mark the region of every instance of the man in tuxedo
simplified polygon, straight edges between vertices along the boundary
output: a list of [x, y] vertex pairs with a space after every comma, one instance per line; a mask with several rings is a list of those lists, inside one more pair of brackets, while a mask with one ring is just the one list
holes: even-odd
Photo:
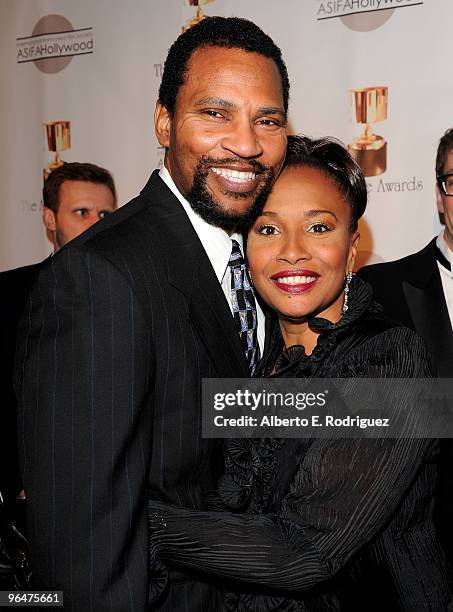
[[[453, 277], [451, 266], [453, 259], [453, 129], [448, 129], [440, 140], [436, 158], [436, 193], [437, 205], [444, 227], [438, 236], [433, 238], [421, 251], [397, 261], [363, 267], [358, 274], [372, 285], [376, 301], [380, 302], [388, 314], [416, 331], [426, 341], [439, 377], [453, 377]], [[451, 440], [444, 439], [441, 443], [441, 452], [439, 462], [439, 484], [435, 513], [438, 532], [453, 568], [453, 534], [451, 524], [453, 509], [453, 445]]]
[[[116, 193], [113, 178], [107, 170], [94, 164], [73, 162], [64, 164], [50, 173], [43, 186], [43, 221], [56, 252], [67, 242], [77, 236], [116, 208]], [[2, 468], [0, 472], [0, 491], [7, 505], [14, 507], [14, 501], [22, 488], [17, 459], [16, 422], [16, 400], [13, 389], [13, 368], [17, 328], [31, 288], [44, 262], [33, 264], [0, 273], [0, 285], [2, 298], [0, 305], [1, 376], [3, 397], [0, 449], [0, 464]]]
[[138, 612], [151, 609], [178, 612], [225, 609], [220, 594], [205, 576], [167, 575], [154, 559], [148, 543], [148, 498], [152, 497], [199, 509], [204, 508], [205, 492], [215, 488], [223, 457], [217, 441], [201, 439], [201, 381], [203, 377], [248, 377], [263, 341], [263, 318], [249, 289], [245, 302], [246, 276], [240, 228], [259, 212], [285, 158], [289, 81], [279, 48], [254, 24], [244, 19], [212, 17], [204, 20], [178, 37], [167, 56], [155, 114], [156, 139], [165, 149], [164, 169], [154, 172], [139, 196], [59, 251], [42, 270], [23, 320], [24, 334], [17, 362], [17, 390], [20, 401], [21, 445], [25, 490], [30, 503], [31, 552], [37, 587], [64, 590], [65, 607], [74, 611]]

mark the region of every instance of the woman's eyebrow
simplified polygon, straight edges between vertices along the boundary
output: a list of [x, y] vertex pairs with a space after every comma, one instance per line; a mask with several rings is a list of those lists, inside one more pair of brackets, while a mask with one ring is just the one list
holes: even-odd
[[305, 211], [304, 214], [305, 217], [310, 218], [317, 216], [321, 214], [327, 214], [325, 213], [332, 215], [337, 221], [338, 219], [334, 212], [330, 210], [324, 209], [310, 209], [312, 210]]

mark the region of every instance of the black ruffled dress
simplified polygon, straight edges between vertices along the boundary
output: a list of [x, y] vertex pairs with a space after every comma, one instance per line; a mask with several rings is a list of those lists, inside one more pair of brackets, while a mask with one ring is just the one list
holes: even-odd
[[[348, 612], [440, 612], [447, 609], [449, 586], [444, 557], [435, 534], [432, 518], [437, 441], [428, 439], [234, 439], [226, 443], [226, 471], [219, 485], [216, 510], [196, 511], [152, 501], [150, 505], [151, 550], [166, 564], [203, 575], [223, 585], [223, 601], [218, 610], [261, 612], [273, 611]], [[371, 286], [355, 278], [351, 286], [349, 310], [337, 324], [316, 317], [308, 323], [319, 335], [317, 345], [310, 356], [299, 346], [285, 349], [277, 321], [273, 327], [265, 357], [260, 364], [256, 375], [294, 378], [321, 377], [384, 378], [426, 378], [434, 375], [423, 341], [412, 331], [384, 317], [372, 299]], [[400, 407], [410, 411], [411, 405]]]

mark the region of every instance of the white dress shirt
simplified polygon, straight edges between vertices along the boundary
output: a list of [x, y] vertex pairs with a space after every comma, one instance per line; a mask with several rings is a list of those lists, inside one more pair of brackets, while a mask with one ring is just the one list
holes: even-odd
[[450, 263], [451, 270], [446, 269], [443, 265], [438, 262], [437, 263], [440, 273], [441, 281], [451, 323], [453, 329], [453, 271], [452, 273], [453, 265], [453, 253], [448, 246], [444, 238], [444, 229], [438, 236], [436, 242], [439, 249], [445, 257]]
[[[159, 171], [159, 175], [168, 187], [177, 198], [183, 207], [204, 248], [224, 293], [231, 310], [233, 313], [231, 294], [231, 273], [228, 264], [232, 249], [232, 239], [237, 241], [243, 255], [243, 239], [242, 235], [238, 233], [234, 233], [230, 236], [222, 229], [209, 224], [196, 213], [194, 211], [186, 199], [181, 195], [169, 173], [165, 166]], [[261, 354], [263, 355], [265, 330], [265, 318], [263, 312], [257, 301], [256, 305], [258, 326], [257, 329], [257, 336]]]

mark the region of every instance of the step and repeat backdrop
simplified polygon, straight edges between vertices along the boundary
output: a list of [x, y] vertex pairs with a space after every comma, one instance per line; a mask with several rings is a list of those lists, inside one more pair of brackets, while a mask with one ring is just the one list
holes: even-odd
[[106, 167], [113, 173], [122, 205], [139, 192], [153, 169], [162, 165], [162, 153], [153, 134], [153, 112], [167, 50], [179, 33], [207, 15], [238, 16], [253, 20], [267, 32], [282, 49], [291, 79], [290, 132], [317, 137], [331, 134], [343, 141], [357, 158], [367, 177], [370, 198], [368, 210], [361, 224], [361, 262], [390, 261], [422, 248], [441, 227], [436, 209], [434, 161], [439, 138], [453, 123], [452, 38], [453, 0], [165, 0], [0, 0], [0, 125], [2, 160], [0, 167], [0, 271], [42, 260], [51, 250], [41, 220], [43, 175], [61, 161], [88, 161]]

